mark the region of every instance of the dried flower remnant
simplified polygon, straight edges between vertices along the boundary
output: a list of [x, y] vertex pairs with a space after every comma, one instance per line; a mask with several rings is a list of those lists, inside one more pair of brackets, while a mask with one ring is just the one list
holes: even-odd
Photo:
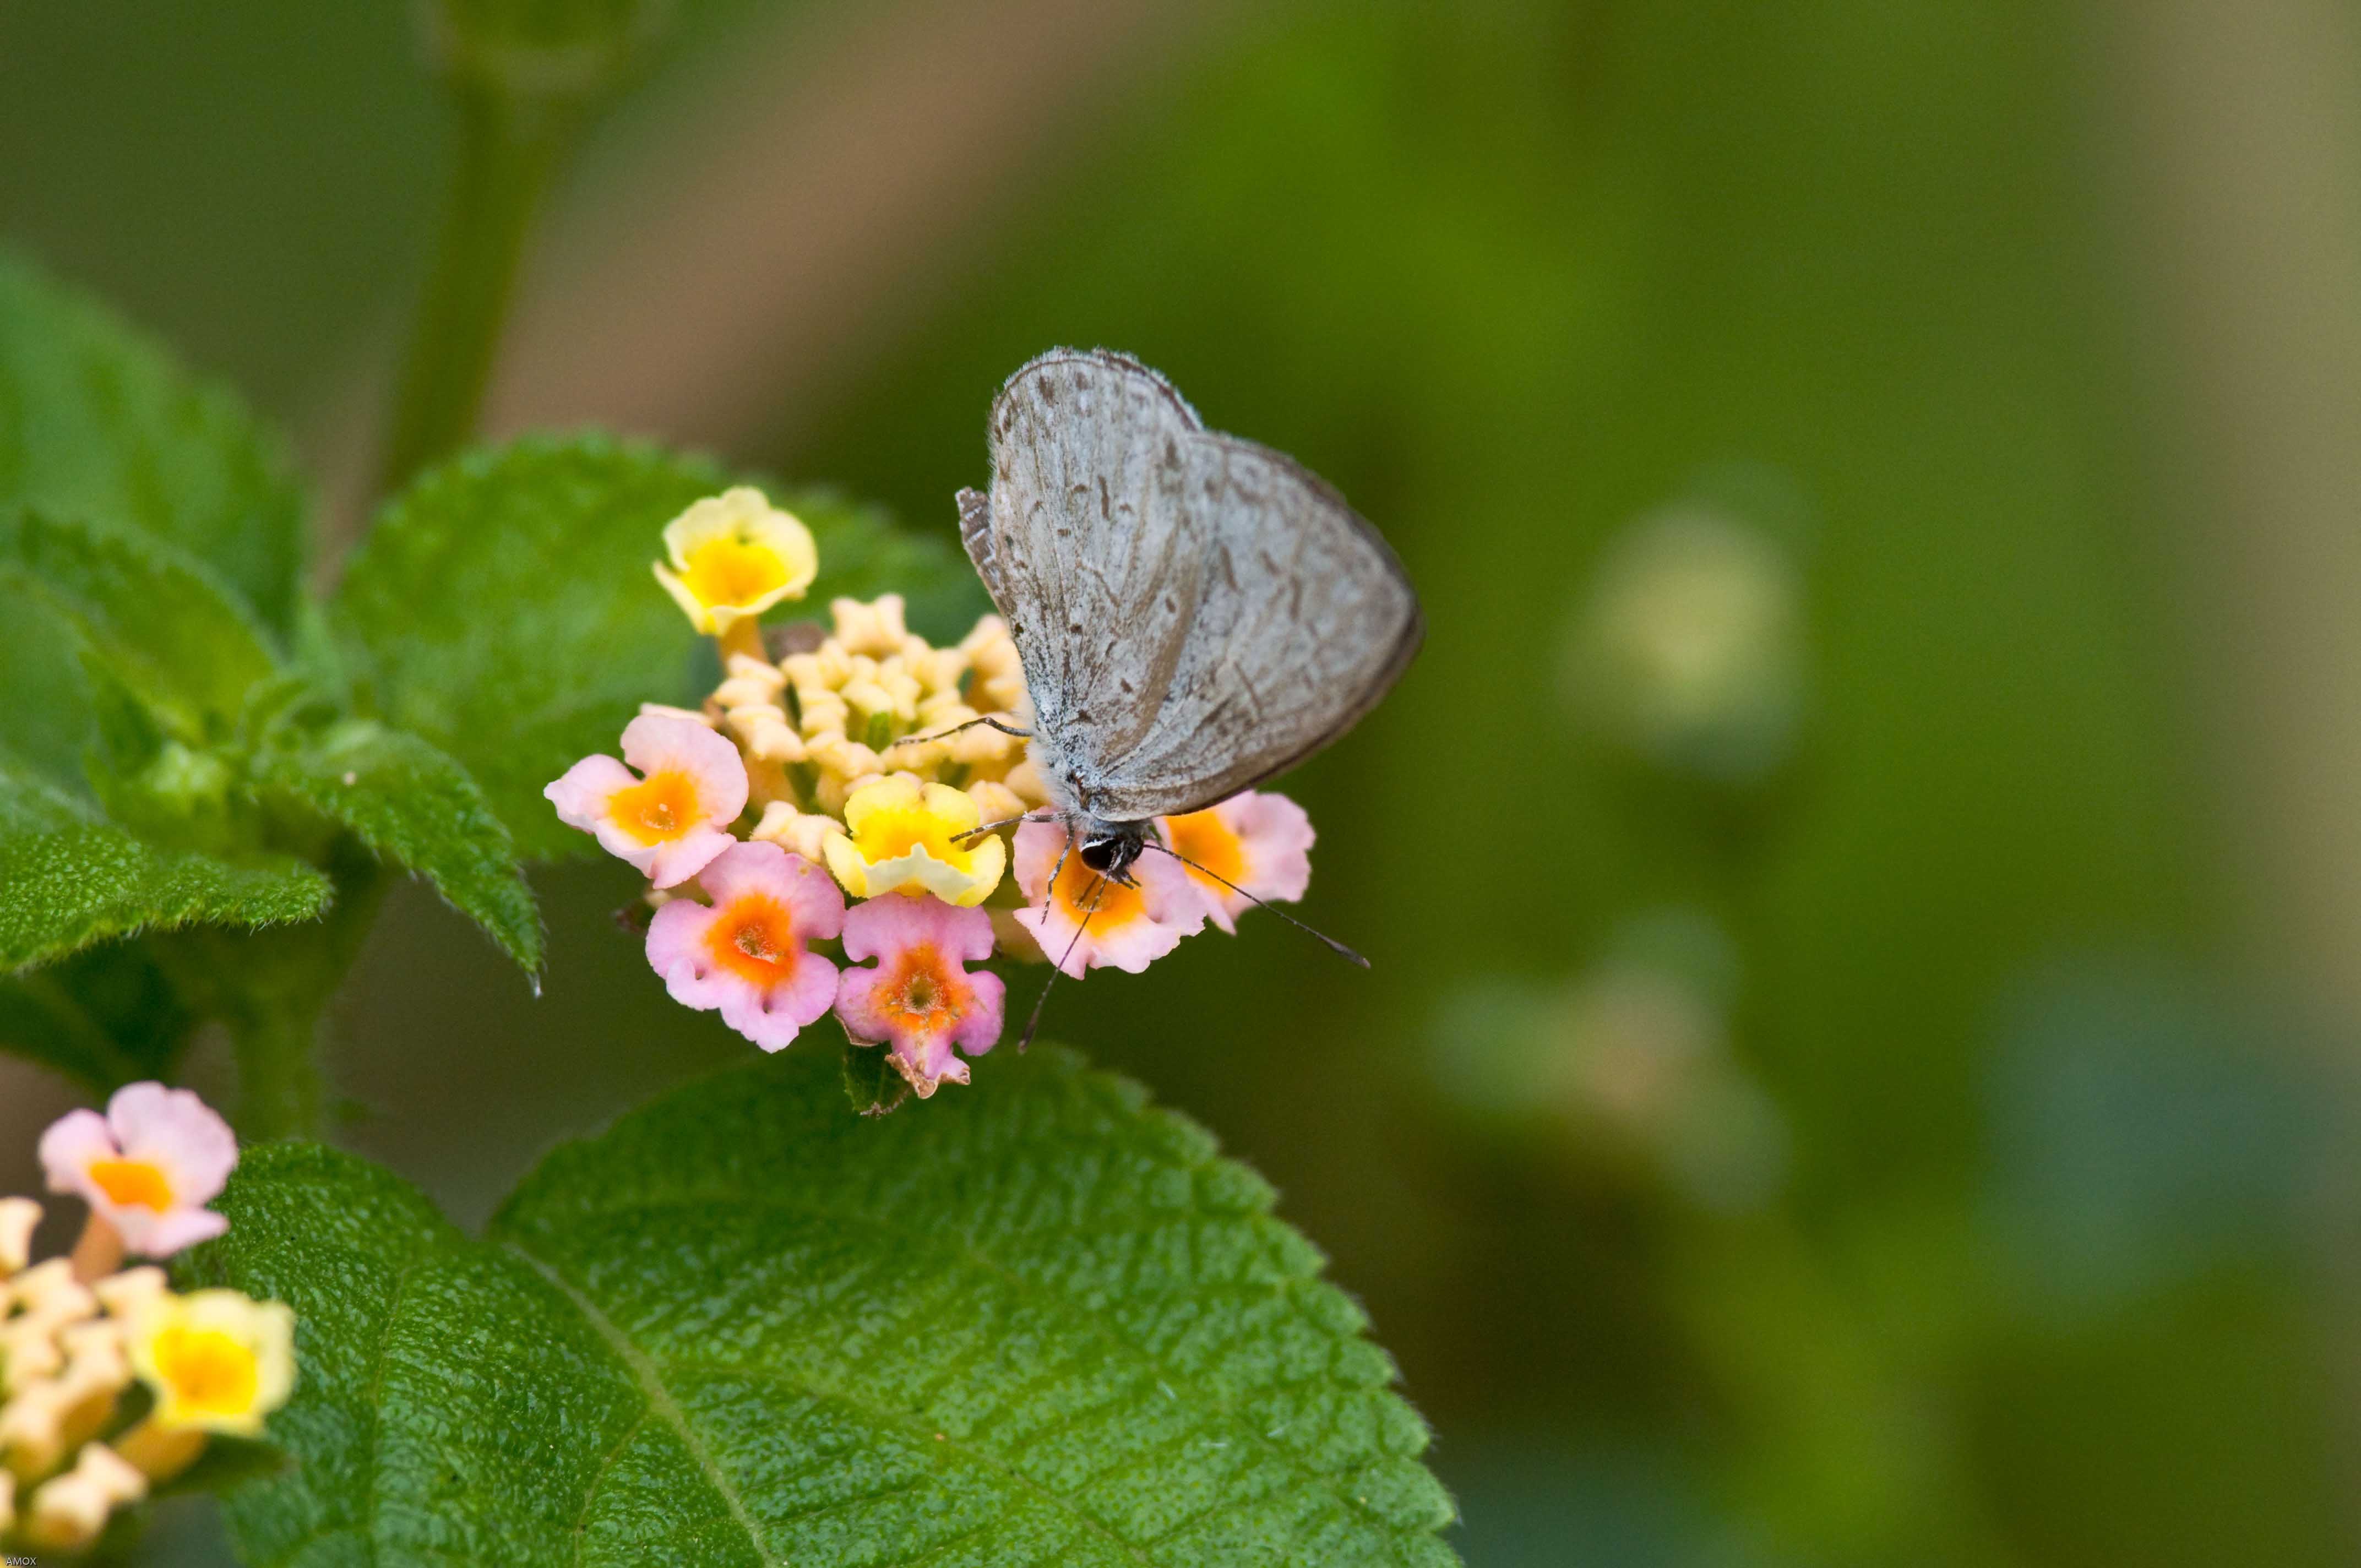
[[844, 903], [830, 877], [808, 861], [767, 842], [735, 843], [699, 874], [698, 884], [712, 901], [709, 905], [677, 897], [657, 910], [645, 940], [648, 959], [675, 1000], [691, 1008], [720, 1011], [724, 1022], [766, 1051], [779, 1051], [834, 1005], [838, 970], [807, 943], [835, 938], [843, 927]]
[[605, 754], [587, 758], [544, 789], [564, 822], [596, 835], [601, 846], [648, 875], [657, 888], [669, 888], [695, 875], [735, 841], [729, 829], [745, 807], [748, 796], [747, 773], [735, 747], [700, 722], [660, 714], [642, 714], [625, 727], [620, 746], [630, 768]]
[[773, 506], [759, 489], [739, 487], [694, 503], [664, 529], [663, 540], [669, 562], [652, 566], [656, 579], [682, 609], [700, 634], [727, 638], [741, 621], [751, 622], [781, 600], [802, 598], [818, 572], [817, 549], [809, 530], [794, 515]]
[[873, 965], [848, 968], [843, 974], [835, 1010], [848, 1035], [855, 1043], [889, 1045], [891, 1061], [920, 1098], [929, 1098], [942, 1080], [968, 1083], [970, 1070], [954, 1054], [954, 1047], [972, 1057], [989, 1052], [1002, 1032], [1005, 989], [999, 977], [962, 967], [990, 958], [994, 948], [992, 922], [983, 909], [956, 907], [933, 897], [895, 894], [868, 900], [848, 911], [842, 931], [847, 959], [877, 960]]
[[1302, 808], [1285, 795], [1248, 790], [1202, 811], [1158, 819], [1161, 835], [1169, 849], [1191, 863], [1187, 873], [1205, 897], [1208, 917], [1224, 932], [1235, 932], [1235, 922], [1255, 901], [1290, 902], [1302, 898], [1310, 880], [1309, 851], [1316, 837]]
[[1071, 852], [1063, 824], [1028, 821], [1018, 828], [1016, 850], [1016, 877], [1029, 905], [1014, 916], [1049, 959], [1076, 979], [1092, 968], [1110, 966], [1136, 973], [1173, 949], [1183, 938], [1202, 929], [1207, 917], [1207, 903], [1178, 861], [1150, 853], [1133, 865], [1131, 884], [1113, 882], [1086, 868], [1078, 853]]
[[147, 1081], [126, 1086], [114, 1094], [104, 1115], [87, 1110], [70, 1113], [47, 1129], [38, 1150], [51, 1190], [78, 1195], [90, 1204], [93, 1218], [120, 1238], [118, 1252], [163, 1258], [226, 1230], [227, 1220], [203, 1207], [221, 1191], [237, 1159], [236, 1138], [225, 1122], [192, 1091]]

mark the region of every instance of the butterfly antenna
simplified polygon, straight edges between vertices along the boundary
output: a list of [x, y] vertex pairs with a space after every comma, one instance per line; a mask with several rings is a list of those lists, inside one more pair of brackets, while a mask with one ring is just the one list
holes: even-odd
[[993, 716], [982, 716], [931, 734], [906, 736], [890, 743], [882, 750], [888, 751], [901, 746], [942, 740], [978, 726], [989, 727], [1004, 734], [1021, 739], [1031, 739], [1031, 731], [1005, 724]]
[[1152, 839], [1144, 839], [1144, 848], [1155, 850], [1180, 861], [1183, 865], [1208, 877], [1320, 941], [1332, 951], [1366, 970], [1371, 968], [1370, 960], [1356, 950], [1198, 863]]
[[[1076, 930], [1039, 993], [1017, 1044], [1017, 1050], [1021, 1053], [1027, 1049], [1038, 1026], [1051, 987], [1065, 972], [1065, 963], [1070, 960], [1099, 903], [1107, 883], [1103, 877], [1094, 881], [1091, 897]], [[1055, 880], [1054, 875], [1050, 884], [1050, 898], [1055, 899]]]

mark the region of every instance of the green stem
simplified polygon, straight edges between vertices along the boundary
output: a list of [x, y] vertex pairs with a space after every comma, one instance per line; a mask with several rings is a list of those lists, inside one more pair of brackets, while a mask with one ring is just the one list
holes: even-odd
[[527, 235], [548, 184], [582, 117], [573, 105], [525, 103], [480, 82], [462, 80], [453, 85], [458, 117], [458, 160], [434, 267], [423, 296], [394, 411], [381, 468], [382, 486], [388, 494], [467, 440], [475, 430]]
[[242, 1142], [252, 1143], [280, 1138], [313, 1138], [319, 1135], [324, 1095], [322, 1076], [315, 1054], [319, 1014], [308, 1008], [266, 1009], [231, 1023], [240, 1089], [236, 1124]]

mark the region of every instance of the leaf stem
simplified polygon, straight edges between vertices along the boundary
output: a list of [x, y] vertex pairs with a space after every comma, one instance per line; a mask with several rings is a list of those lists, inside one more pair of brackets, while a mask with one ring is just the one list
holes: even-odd
[[228, 1021], [238, 1071], [239, 1095], [236, 1124], [241, 1143], [318, 1136], [321, 1125], [323, 1080], [314, 1051], [320, 1015], [311, 1009], [262, 1007]]
[[386, 494], [401, 488], [422, 467], [449, 454], [474, 433], [528, 232], [553, 175], [584, 116], [572, 102], [524, 101], [487, 82], [462, 77], [451, 83], [458, 117], [458, 161], [438, 242], [437, 255], [420, 309], [384, 452], [380, 478]]

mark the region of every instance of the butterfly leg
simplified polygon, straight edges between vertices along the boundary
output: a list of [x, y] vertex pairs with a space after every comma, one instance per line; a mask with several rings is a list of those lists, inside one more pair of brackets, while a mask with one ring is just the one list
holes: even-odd
[[1006, 724], [991, 716], [983, 716], [930, 734], [905, 737], [888, 744], [884, 750], [889, 751], [896, 747], [941, 740], [977, 726], [983, 726], [1015, 738], [1031, 740], [1031, 731]]

